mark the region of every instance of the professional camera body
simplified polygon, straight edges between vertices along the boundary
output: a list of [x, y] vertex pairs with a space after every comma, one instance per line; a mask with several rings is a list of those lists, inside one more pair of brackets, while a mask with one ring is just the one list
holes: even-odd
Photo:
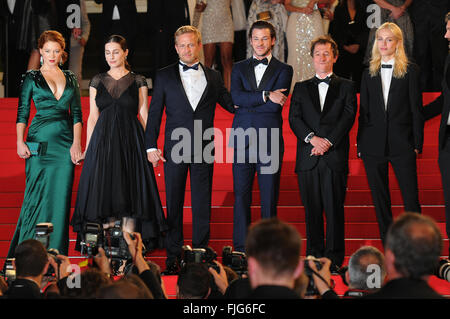
[[450, 282], [450, 260], [445, 259], [441, 259], [439, 263], [439, 265], [435, 275], [439, 278], [447, 281]]
[[[123, 236], [122, 226], [120, 221], [117, 221], [113, 227], [109, 228], [104, 231], [104, 238], [103, 247], [107, 256], [113, 259], [119, 259], [126, 260], [131, 259], [131, 255], [129, 251], [127, 242]], [[131, 239], [134, 239], [134, 235], [130, 234]]]
[[[126, 260], [131, 259], [131, 255], [129, 251], [128, 246], [123, 236], [122, 223], [120, 220], [115, 222], [114, 227], [104, 229], [100, 224], [94, 223], [86, 223], [83, 236], [83, 240], [80, 242], [81, 250], [81, 254], [91, 257], [97, 255], [99, 247], [102, 247], [105, 251], [106, 256], [116, 260]], [[130, 234], [131, 239], [135, 238]]]
[[242, 252], [239, 252], [233, 251], [231, 246], [224, 246], [222, 250], [222, 264], [230, 268], [234, 271], [240, 276], [241, 276], [248, 273], [247, 268], [248, 267], [246, 254]]
[[[132, 257], [129, 251], [128, 245], [123, 235], [121, 220], [117, 220], [112, 228], [104, 229], [101, 224], [93, 223], [86, 223], [80, 244], [81, 248], [81, 254], [86, 255], [91, 258], [97, 255], [100, 246], [104, 249], [106, 257], [111, 258], [110, 264], [113, 272], [118, 275], [123, 273], [123, 266], [126, 266]], [[130, 238], [134, 240], [134, 236], [130, 233]], [[145, 247], [143, 247], [143, 255], [145, 252]]]
[[[53, 223], [40, 223], [36, 225], [35, 230], [35, 239], [39, 241], [43, 244], [47, 251], [48, 256], [54, 260], [57, 264], [59, 268], [61, 261], [56, 257], [59, 253], [58, 249], [53, 248], [49, 248], [50, 236], [53, 231]], [[55, 277], [55, 270], [52, 265], [49, 265], [47, 272], [44, 276], [51, 277]]]
[[311, 296], [320, 295], [319, 291], [315, 285], [313, 277], [313, 273], [314, 271], [310, 268], [309, 263], [310, 259], [314, 262], [317, 269], [317, 270], [321, 270], [322, 268], [322, 264], [320, 260], [313, 256], [307, 256], [304, 261], [304, 273], [305, 273], [309, 280], [305, 295], [307, 296]]
[[40, 223], [35, 226], [35, 239], [39, 241], [43, 244], [46, 249], [49, 247], [50, 235], [53, 231], [53, 224], [51, 223]]
[[204, 264], [208, 267], [211, 267], [217, 271], [217, 273], [220, 273], [220, 269], [214, 261], [217, 257], [216, 253], [213, 249], [209, 247], [205, 248], [196, 248], [194, 249], [187, 245], [182, 246], [182, 250], [180, 266], [183, 267], [189, 263], [197, 263]]
[[84, 233], [84, 240], [80, 242], [81, 250], [82, 255], [94, 256], [98, 254], [98, 248], [102, 246], [103, 240], [103, 231], [100, 225], [95, 223], [86, 223]]
[[8, 258], [5, 260], [4, 269], [4, 275], [5, 281], [9, 284], [15, 280], [16, 278], [16, 272], [14, 266], [14, 262], [15, 258]]

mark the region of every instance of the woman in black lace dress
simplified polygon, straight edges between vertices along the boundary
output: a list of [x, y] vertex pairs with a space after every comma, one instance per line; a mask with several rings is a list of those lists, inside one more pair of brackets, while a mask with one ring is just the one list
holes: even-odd
[[162, 234], [166, 229], [165, 219], [152, 166], [148, 164], [144, 142], [144, 134], [148, 113], [148, 89], [145, 77], [131, 72], [126, 59], [128, 52], [125, 38], [114, 34], [105, 43], [105, 57], [110, 69], [93, 77], [90, 83], [90, 112], [88, 120], [85, 159], [79, 185], [74, 214], [71, 222], [74, 231], [78, 233], [78, 240], [83, 238], [84, 227], [87, 222], [102, 224], [104, 229], [113, 226], [116, 221], [121, 221], [123, 230], [129, 232], [140, 232], [147, 249], [162, 247]]

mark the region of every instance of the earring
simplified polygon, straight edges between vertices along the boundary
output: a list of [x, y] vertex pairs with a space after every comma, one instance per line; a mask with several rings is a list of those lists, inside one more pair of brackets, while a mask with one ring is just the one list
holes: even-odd
[[40, 64], [42, 67], [43, 63], [43, 56], [40, 56]]
[[63, 64], [63, 60], [61, 57], [59, 64], [59, 66], [62, 66]]

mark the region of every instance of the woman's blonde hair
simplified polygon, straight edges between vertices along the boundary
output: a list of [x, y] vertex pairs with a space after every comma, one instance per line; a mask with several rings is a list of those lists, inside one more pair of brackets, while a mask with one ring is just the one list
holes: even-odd
[[404, 47], [403, 34], [400, 28], [394, 23], [386, 22], [379, 27], [376, 32], [374, 41], [372, 49], [372, 56], [370, 62], [369, 72], [372, 77], [377, 75], [379, 73], [381, 66], [381, 60], [382, 58], [378, 46], [377, 41], [380, 31], [386, 29], [391, 31], [397, 41], [397, 45], [396, 50], [394, 57], [395, 61], [393, 72], [393, 77], [398, 78], [403, 78], [407, 72], [408, 60], [405, 51]]

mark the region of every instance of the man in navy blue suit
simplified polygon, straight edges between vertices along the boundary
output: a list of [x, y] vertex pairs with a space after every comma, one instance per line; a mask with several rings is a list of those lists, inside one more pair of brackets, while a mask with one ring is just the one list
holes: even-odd
[[[204, 248], [208, 246], [210, 230], [211, 199], [214, 156], [214, 152], [210, 146], [213, 142], [214, 136], [209, 140], [204, 139], [205, 134], [213, 129], [215, 109], [217, 103], [230, 112], [234, 112], [234, 105], [230, 94], [224, 86], [219, 73], [202, 65], [199, 61], [199, 54], [201, 50], [201, 34], [194, 26], [182, 26], [175, 32], [175, 48], [181, 61], [157, 71], [145, 134], [145, 139], [148, 161], [157, 166], [160, 160], [164, 162], [164, 170], [166, 191], [167, 219], [169, 230], [166, 236], [166, 248], [167, 252], [166, 269], [166, 274], [174, 274], [178, 273], [183, 241], [183, 210], [187, 173], [190, 172], [192, 212], [192, 247], [197, 248]], [[157, 148], [157, 143], [164, 107], [166, 116], [164, 152]]]
[[281, 62], [272, 56], [271, 52], [276, 40], [275, 28], [267, 21], [256, 21], [249, 30], [250, 43], [254, 52], [252, 58], [236, 63], [233, 67], [231, 77], [231, 94], [236, 107], [232, 133], [230, 137], [230, 144], [234, 149], [233, 178], [235, 199], [234, 204], [234, 217], [233, 244], [236, 251], [244, 251], [247, 229], [251, 221], [251, 213], [252, 189], [255, 173], [257, 174], [261, 200], [261, 218], [268, 218], [276, 216], [281, 166], [284, 150], [284, 145], [282, 133], [282, 108], [287, 98], [291, 84], [293, 71], [292, 67]]

